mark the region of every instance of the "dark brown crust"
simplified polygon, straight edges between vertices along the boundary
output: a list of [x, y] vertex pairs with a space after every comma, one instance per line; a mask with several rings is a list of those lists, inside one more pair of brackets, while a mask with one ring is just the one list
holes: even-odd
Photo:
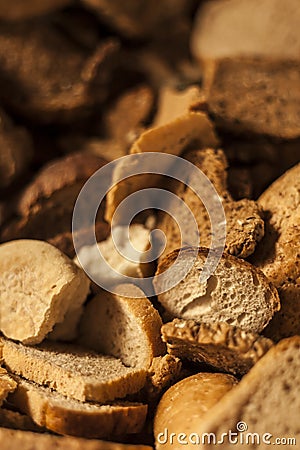
[[238, 328], [225, 323], [213, 323], [215, 324], [204, 323], [198, 324], [192, 320], [185, 321], [185, 320], [176, 319], [162, 326], [162, 334], [163, 340], [167, 343], [168, 353], [183, 359], [190, 360], [195, 362], [208, 364], [220, 371], [228, 372], [234, 375], [243, 375], [248, 372], [253, 365], [266, 353], [273, 344], [271, 340], [263, 337], [256, 333], [245, 332]]

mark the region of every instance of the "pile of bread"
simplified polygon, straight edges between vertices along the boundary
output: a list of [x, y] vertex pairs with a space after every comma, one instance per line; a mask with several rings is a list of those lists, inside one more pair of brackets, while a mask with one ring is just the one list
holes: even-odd
[[[74, 6], [71, 0], [39, 3], [27, 0], [28, 8], [18, 1], [13, 10], [7, 1], [0, 2], [0, 54], [4, 62], [0, 72], [1, 117], [0, 146], [0, 450], [23, 450], [80, 449], [89, 450], [209, 448], [218, 444], [227, 448], [268, 448], [271, 444], [293, 449], [300, 445], [299, 411], [300, 327], [300, 63], [300, 10], [297, 0], [275, 0], [161, 1], [147, 0], [143, 8], [135, 1], [83, 0]], [[122, 155], [138, 155], [149, 152], [168, 153], [189, 161], [206, 175], [216, 190], [227, 220], [225, 248], [216, 268], [204, 283], [199, 281], [212, 241], [212, 223], [203, 202], [188, 185], [150, 174], [124, 180], [110, 189], [95, 218], [96, 246], [90, 239], [90, 223], [75, 232], [80, 255], [75, 254], [71, 224], [73, 208], [80, 191], [91, 175]], [[197, 248], [181, 242], [181, 233], [173, 218], [162, 211], [144, 210], [129, 227], [131, 243], [140, 253], [148, 252], [153, 229], [163, 230], [167, 244], [157, 259], [149, 263], [128, 260], [116, 250], [110, 229], [117, 208], [129, 195], [149, 187], [169, 190], [192, 210], [201, 240]], [[94, 259], [99, 248], [114, 270], [137, 281], [124, 284], [122, 276], [111, 278], [112, 291], [103, 290], [86, 273], [109, 277]], [[161, 275], [173, 266], [179, 255], [188, 266], [192, 252], [196, 257], [187, 274], [174, 286]], [[153, 276], [152, 295], [147, 297], [139, 281]], [[43, 55], [31, 84], [32, 65], [37, 54]], [[115, 171], [126, 176], [127, 163], [120, 159]], [[237, 441], [229, 441], [229, 431], [235, 432]], [[245, 441], [248, 431], [254, 441]]]

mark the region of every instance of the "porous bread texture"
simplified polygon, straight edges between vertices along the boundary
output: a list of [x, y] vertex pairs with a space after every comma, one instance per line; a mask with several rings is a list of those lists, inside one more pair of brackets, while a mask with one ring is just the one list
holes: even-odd
[[64, 396], [46, 387], [42, 387], [16, 376], [15, 378], [18, 384], [16, 391], [9, 398], [10, 403], [19, 410], [29, 415], [37, 425], [44, 427], [59, 434], [63, 434], [91, 438], [108, 438], [140, 432], [144, 424], [147, 412], [147, 405], [127, 402], [103, 405], [95, 403], [82, 402], [64, 397]]
[[[171, 116], [170, 121], [164, 122], [168, 119], [158, 119], [159, 121], [163, 120], [163, 123], [152, 127], [145, 131], [133, 144], [130, 150], [131, 155], [150, 152], [161, 152], [171, 154], [178, 156], [187, 148], [192, 145], [201, 148], [210, 146], [214, 147], [219, 144], [212, 123], [204, 112], [187, 110], [185, 102], [177, 112], [176, 116]], [[137, 168], [138, 160], [133, 157], [129, 162], [121, 161], [116, 167], [113, 176], [114, 181], [119, 180], [127, 175], [127, 179], [117, 184], [108, 192], [107, 197], [105, 216], [106, 220], [110, 222], [119, 204], [127, 197], [131, 194], [139, 190], [154, 187], [160, 187], [164, 179], [159, 175], [153, 175], [151, 172], [151, 167], [147, 168], [149, 173], [133, 177], [128, 177], [132, 170]], [[138, 210], [143, 210], [145, 203], [145, 197], [140, 202]], [[169, 168], [162, 165], [160, 169], [162, 173]], [[123, 220], [122, 217], [116, 217], [120, 224]], [[203, 97], [199, 90], [199, 100]], [[194, 105], [194, 96], [191, 104]], [[165, 114], [162, 109], [162, 114]]]
[[[120, 283], [124, 280], [124, 276], [135, 278], [142, 278], [144, 273], [149, 269], [150, 264], [143, 263], [143, 254], [147, 251], [150, 246], [150, 230], [140, 224], [133, 224], [129, 226], [115, 226], [113, 230], [114, 234], [109, 236], [106, 240], [90, 246], [85, 246], [81, 247], [73, 261], [84, 268], [99, 286], [112, 286]], [[128, 279], [128, 282], [132, 280]]]
[[184, 360], [190, 360], [197, 363], [205, 363], [210, 365], [219, 371], [226, 372], [236, 375], [244, 375], [273, 345], [272, 341], [256, 333], [247, 332], [224, 322], [210, 323], [203, 323], [198, 324], [192, 320], [174, 319], [172, 322], [164, 324], [161, 331], [163, 341], [167, 343], [167, 347], [168, 353]]
[[275, 316], [266, 330], [267, 335], [276, 340], [300, 333], [300, 316], [299, 312], [300, 298], [300, 256], [299, 252], [300, 228], [300, 163], [289, 170], [274, 182], [260, 197], [257, 201], [265, 211], [266, 234], [252, 257], [252, 263], [261, 269], [277, 288], [280, 296], [282, 308]]
[[151, 450], [151, 447], [142, 445], [132, 445], [98, 440], [94, 440], [64, 436], [58, 436], [44, 433], [44, 434], [18, 430], [11, 430], [3, 428], [0, 428], [0, 442], [1, 450], [18, 450], [21, 448], [24, 450], [79, 450]]
[[[195, 165], [210, 181], [218, 193], [220, 200], [224, 209], [226, 220], [226, 239], [225, 250], [229, 253], [239, 257], [245, 258], [254, 252], [256, 245], [262, 238], [264, 234], [264, 222], [262, 218], [262, 211], [255, 201], [244, 199], [238, 201], [234, 201], [229, 192], [227, 186], [227, 162], [225, 154], [222, 150], [206, 149], [204, 150], [191, 151], [184, 155], [186, 159]], [[198, 227], [201, 246], [209, 248], [211, 244], [212, 230], [211, 219], [200, 197], [194, 191], [186, 186], [196, 187], [201, 186], [201, 181], [194, 178], [190, 178], [184, 183], [174, 182], [171, 188], [177, 198], [182, 199], [192, 212]], [[185, 245], [193, 245], [193, 242], [181, 242], [181, 231], [172, 217], [183, 220], [183, 216], [182, 207], [175, 201], [169, 206], [172, 212], [172, 216], [168, 214], [163, 215], [159, 227], [166, 234], [166, 246], [161, 258], [172, 251]]]
[[194, 57], [203, 62], [225, 57], [256, 56], [278, 59], [291, 58], [299, 59], [300, 47], [300, 40], [298, 31], [300, 18], [299, 5], [297, 0], [286, 0], [283, 7], [281, 0], [254, 0], [250, 2], [246, 0], [228, 0], [220, 2], [205, 2], [200, 5], [195, 19], [191, 42], [191, 49]]
[[[283, 340], [267, 352], [243, 378], [239, 384], [213, 407], [200, 421], [196, 432], [203, 433], [214, 433], [220, 437], [222, 433], [226, 433], [230, 430], [236, 433], [238, 421], [246, 423], [247, 427], [246, 433], [257, 433], [260, 437], [260, 444], [255, 440], [252, 446], [253, 449], [265, 450], [269, 448], [276, 438], [295, 438], [297, 443], [300, 438], [300, 429], [298, 415], [300, 407], [299, 388], [300, 348], [300, 336], [296, 336]], [[236, 444], [228, 443], [228, 434], [224, 441], [226, 448], [235, 448]], [[249, 444], [239, 439], [239, 448], [249, 448]], [[265, 433], [269, 433], [268, 443], [263, 442], [262, 437]], [[202, 449], [212, 448], [207, 443], [198, 447]]]
[[56, 248], [45, 242], [34, 240], [17, 240], [0, 245], [0, 330], [7, 337], [30, 345], [41, 342], [57, 323], [63, 322], [68, 311], [84, 303], [89, 291], [90, 282], [83, 271], [75, 265], [72, 261]]
[[0, 406], [1, 406], [4, 400], [5, 400], [9, 393], [13, 392], [16, 388], [17, 384], [14, 380], [3, 367], [0, 367]]
[[[199, 425], [207, 412], [228, 392], [237, 384], [237, 380], [231, 375], [218, 373], [206, 373], [204, 372], [185, 378], [169, 388], [162, 397], [158, 405], [154, 421], [154, 434], [156, 443], [155, 447], [157, 450], [164, 449], [180, 448], [176, 437], [180, 433], [185, 433], [187, 437], [192, 433], [198, 432]], [[170, 434], [175, 432], [175, 440], [170, 444]], [[184, 446], [187, 448], [192, 448], [192, 444]], [[167, 440], [164, 442], [166, 432], [167, 430]]]
[[[300, 137], [300, 127], [299, 123], [300, 113], [299, 105], [300, 97], [299, 87], [300, 81], [300, 61], [283, 59], [278, 60], [240, 57], [241, 58], [224, 58], [210, 63], [207, 67], [205, 74], [204, 91], [207, 98], [208, 109], [218, 126], [236, 133], [246, 133], [267, 135], [281, 139], [292, 139]], [[289, 89], [285, 88], [288, 84]]]
[[121, 361], [111, 356], [98, 354], [90, 350], [75, 345], [50, 342], [45, 342], [39, 346], [29, 347], [1, 338], [3, 346], [2, 355], [4, 363], [8, 370], [40, 385], [48, 387], [67, 397], [82, 401], [87, 401], [105, 402], [124, 397], [129, 394], [136, 393], [144, 386], [146, 379], [146, 370], [126, 367]]
[[[208, 249], [186, 247], [181, 250], [181, 262], [174, 270], [180, 274], [186, 263], [192, 264], [187, 274], [175, 287], [169, 288], [172, 275], [156, 278], [171, 267], [178, 257], [179, 250], [175, 250], [160, 262], [153, 282], [155, 290], [158, 294], [158, 299], [164, 308], [168, 316], [172, 318], [192, 319], [198, 322], [224, 322], [250, 332], [261, 332], [269, 322], [275, 313], [280, 307], [279, 297], [276, 290], [261, 271], [247, 262], [224, 252], [217, 267], [212, 275], [203, 283], [198, 281], [208, 255]], [[191, 263], [191, 256], [195, 256], [195, 261]]]
[[102, 291], [90, 301], [86, 307], [80, 323], [80, 342], [84, 345], [97, 351], [102, 353], [111, 355], [121, 359], [123, 363], [127, 366], [138, 368], [149, 369], [154, 357], [161, 355], [165, 352], [165, 346], [161, 339], [160, 330], [162, 325], [162, 321], [159, 314], [150, 301], [139, 288], [131, 284], [115, 286], [114, 293]]

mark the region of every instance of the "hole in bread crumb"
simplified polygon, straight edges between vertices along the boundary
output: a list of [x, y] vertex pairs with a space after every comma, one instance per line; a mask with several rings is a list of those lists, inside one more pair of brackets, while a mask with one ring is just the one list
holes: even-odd
[[51, 289], [55, 289], [57, 286], [55, 283], [51, 288]]
[[232, 268], [232, 264], [228, 261], [225, 261], [225, 267], [229, 269]]

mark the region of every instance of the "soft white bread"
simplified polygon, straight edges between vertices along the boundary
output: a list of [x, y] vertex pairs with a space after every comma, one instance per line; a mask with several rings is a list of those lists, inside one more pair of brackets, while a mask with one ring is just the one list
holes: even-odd
[[17, 240], [0, 245], [0, 330], [7, 337], [28, 344], [33, 344], [41, 342], [57, 323], [63, 322], [68, 310], [80, 305], [86, 300], [90, 283], [85, 273], [60, 251], [48, 243], [35, 240]]
[[139, 288], [131, 284], [116, 286], [114, 294], [106, 291], [102, 291], [86, 306], [85, 311], [80, 323], [80, 342], [86, 346], [102, 353], [111, 355], [121, 359], [126, 366], [148, 369], [150, 366], [154, 357], [161, 355], [165, 352], [165, 346], [161, 339], [160, 330], [162, 325], [162, 321], [159, 314], [150, 301]]
[[[179, 449], [181, 446], [177, 439], [178, 433], [185, 433], [187, 438], [192, 433], [197, 432], [202, 419], [208, 410], [214, 406], [222, 397], [236, 385], [237, 381], [233, 376], [227, 374], [213, 373], [199, 373], [182, 380], [167, 390], [161, 399], [156, 412], [154, 423], [154, 433], [157, 450], [165, 448], [170, 449], [174, 448]], [[175, 433], [175, 440], [173, 436], [173, 443], [171, 443], [170, 438], [171, 433]], [[185, 448], [193, 448], [190, 442], [191, 445], [183, 444]]]
[[24, 450], [83, 450], [151, 450], [151, 447], [140, 445], [127, 445], [120, 443], [96, 440], [91, 440], [66, 436], [58, 436], [47, 434], [34, 433], [29, 431], [11, 430], [3, 428], [0, 428], [0, 446], [1, 450], [20, 450], [21, 447]]
[[36, 384], [15, 376], [18, 386], [16, 390], [9, 398], [9, 403], [22, 412], [30, 416], [37, 425], [44, 427], [59, 434], [63, 434], [91, 438], [108, 438], [113, 436], [129, 434], [140, 432], [144, 425], [147, 413], [147, 406], [140, 403], [131, 403], [127, 402], [103, 405], [87, 402], [80, 402], [76, 400], [69, 399], [48, 388], [39, 386]]
[[271, 340], [256, 333], [247, 332], [224, 322], [198, 324], [192, 320], [174, 319], [172, 322], [164, 324], [162, 328], [162, 338], [167, 344], [168, 353], [184, 360], [190, 360], [197, 363], [205, 363], [210, 365], [219, 371], [228, 372], [234, 375], [243, 375], [270, 349], [273, 344]]
[[[208, 250], [204, 248], [197, 248], [187, 247], [182, 250], [182, 259], [176, 271], [184, 269], [187, 263], [192, 265], [188, 273], [176, 286], [169, 289], [170, 281], [168, 277], [154, 279], [155, 290], [159, 293], [158, 299], [165, 309], [167, 315], [173, 318], [193, 319], [198, 322], [225, 322], [238, 327], [245, 331], [260, 332], [269, 322], [275, 312], [279, 310], [280, 306], [278, 294], [276, 290], [261, 271], [247, 262], [231, 255], [224, 253], [221, 258], [218, 265], [213, 274], [203, 283], [198, 281], [208, 255]], [[160, 275], [172, 266], [179, 254], [179, 250], [175, 250], [165, 257], [159, 264], [156, 275]], [[194, 254], [196, 258], [191, 264], [191, 258]]]
[[[300, 437], [299, 412], [300, 408], [299, 385], [300, 361], [300, 335], [291, 338], [285, 339], [271, 349], [243, 378], [240, 383], [206, 414], [198, 423], [197, 432], [202, 433], [213, 433], [220, 438], [222, 433], [226, 433], [230, 430], [237, 432], [237, 423], [242, 422], [246, 424], [246, 432], [242, 434], [245, 439], [246, 433], [257, 433], [260, 437], [260, 444], [256, 443], [251, 447], [263, 450], [270, 448], [277, 438], [291, 438], [296, 439], [294, 445], [288, 445], [282, 441], [282, 448], [294, 448], [299, 441]], [[223, 435], [225, 448], [236, 448], [237, 444], [231, 444], [227, 441], [228, 436]], [[237, 448], [249, 448], [249, 442], [242, 442], [240, 437]], [[202, 449], [211, 448], [209, 444], [198, 447]], [[261, 439], [267, 432], [266, 443]]]
[[4, 400], [5, 400], [9, 393], [13, 392], [16, 388], [17, 387], [17, 383], [15, 382], [4, 368], [0, 367], [0, 406], [1, 406]]
[[36, 347], [27, 347], [2, 338], [2, 355], [4, 363], [8, 370], [40, 385], [49, 387], [66, 396], [82, 401], [87, 400], [101, 402], [111, 401], [117, 398], [122, 398], [129, 394], [138, 392], [145, 385], [146, 375], [146, 370], [126, 367], [121, 361], [111, 356], [101, 355], [75, 345], [46, 342]]

